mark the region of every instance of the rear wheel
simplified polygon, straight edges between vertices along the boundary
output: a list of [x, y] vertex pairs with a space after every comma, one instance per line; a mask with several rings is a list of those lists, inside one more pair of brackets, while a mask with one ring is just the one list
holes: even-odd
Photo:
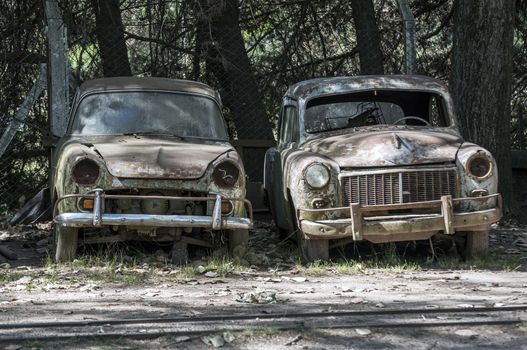
[[487, 255], [488, 251], [489, 243], [489, 231], [488, 230], [484, 231], [468, 231], [460, 232], [459, 235], [464, 236], [464, 240], [460, 242], [456, 242], [456, 246], [459, 254], [465, 259], [470, 258], [477, 256], [483, 256]]
[[55, 262], [69, 262], [73, 260], [75, 256], [77, 250], [78, 240], [78, 229], [71, 227], [62, 227], [54, 224], [53, 232], [54, 236], [55, 256]]

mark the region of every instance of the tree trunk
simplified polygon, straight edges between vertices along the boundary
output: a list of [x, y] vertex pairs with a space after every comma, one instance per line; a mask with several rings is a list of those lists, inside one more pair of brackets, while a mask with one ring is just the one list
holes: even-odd
[[490, 1], [470, 0], [457, 1], [454, 5], [454, 37], [452, 53], [452, 72], [450, 80], [450, 87], [459, 120], [462, 133], [465, 139], [485, 147], [496, 157], [499, 173], [499, 189], [504, 197], [505, 206], [508, 211], [512, 210], [512, 179], [510, 145], [510, 131], [511, 117], [510, 108], [512, 73], [513, 28], [515, 0], [494, 0]]
[[132, 75], [124, 36], [124, 31], [119, 4], [119, 0], [92, 0], [92, 4], [96, 19], [96, 31], [101, 57], [103, 68], [103, 73], [105, 77], [118, 76], [128, 76]]
[[353, 18], [357, 39], [357, 46], [359, 51], [360, 67], [361, 74], [365, 75], [382, 74], [384, 73], [383, 64], [383, 55], [381, 49], [381, 44], [379, 30], [375, 18], [374, 6], [372, 0], [351, 0]]
[[272, 139], [271, 126], [265, 112], [261, 97], [245, 47], [239, 23], [239, 15], [238, 2], [234, 0], [200, 0], [201, 10], [201, 20], [208, 24], [209, 41], [207, 53], [207, 66], [213, 73], [221, 86], [221, 94], [226, 106], [230, 109], [236, 129], [238, 139]]

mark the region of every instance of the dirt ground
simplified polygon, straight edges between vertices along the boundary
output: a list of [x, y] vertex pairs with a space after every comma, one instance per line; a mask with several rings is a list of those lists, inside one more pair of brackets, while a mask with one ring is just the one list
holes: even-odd
[[[453, 248], [433, 258], [427, 250], [408, 245], [401, 247], [360, 245], [334, 251], [331, 263], [302, 264], [293, 243], [276, 236], [266, 217], [262, 217], [251, 236], [251, 252], [241, 260], [222, 257], [223, 251], [212, 252], [192, 251], [193, 261], [186, 268], [171, 265], [163, 248], [149, 245], [125, 245], [98, 248], [82, 253], [74, 263], [63, 265], [52, 264], [47, 256], [49, 230], [44, 226], [8, 228], [0, 231], [0, 243], [16, 252], [19, 259], [0, 262], [0, 323], [87, 320], [105, 320], [115, 318], [198, 316], [217, 314], [272, 313], [353, 310], [369, 310], [452, 307], [461, 309], [488, 306], [527, 305], [527, 228], [510, 225], [494, 229], [491, 238], [492, 252], [488, 258], [462, 262]], [[273, 325], [256, 325], [224, 322], [224, 328], [244, 326], [250, 330], [229, 333], [225, 348], [256, 349], [391, 349], [496, 348], [527, 349], [527, 325], [501, 326], [467, 326], [424, 328], [367, 328], [360, 324], [398, 321], [397, 317], [366, 317], [354, 320], [348, 329], [312, 329], [319, 321], [306, 320], [295, 330], [281, 331]], [[131, 339], [119, 337], [0, 343], [5, 349], [48, 348], [122, 349], [145, 348], [178, 348], [193, 349], [210, 348], [199, 335], [186, 338], [167, 335], [151, 339]], [[404, 319], [415, 322], [461, 320], [459, 315], [415, 315]], [[0, 330], [0, 337], [44, 335], [40, 332]], [[126, 330], [126, 328], [102, 326], [95, 330], [100, 334]], [[502, 317], [527, 319], [527, 312], [513, 312]], [[470, 321], [489, 315], [473, 315]], [[136, 330], [147, 333], [155, 327]], [[199, 329], [199, 325], [189, 325], [189, 329]]]

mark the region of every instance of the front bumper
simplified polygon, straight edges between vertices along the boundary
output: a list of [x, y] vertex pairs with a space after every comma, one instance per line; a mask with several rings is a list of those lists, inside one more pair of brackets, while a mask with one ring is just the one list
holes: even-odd
[[[489, 196], [454, 199], [450, 196], [443, 196], [440, 200], [421, 202], [388, 205], [362, 206], [358, 204], [352, 204], [348, 207], [317, 209], [299, 209], [297, 213], [299, 220], [299, 226], [308, 239], [331, 239], [350, 238], [354, 240], [368, 240], [374, 242], [381, 242], [425, 239], [438, 232], [452, 235], [457, 231], [484, 230], [497, 221], [502, 217], [502, 203], [500, 194], [489, 195]], [[403, 211], [412, 209], [427, 210], [431, 213], [421, 214], [389, 214], [390, 211]], [[454, 208], [466, 208], [468, 203], [482, 203], [479, 210], [465, 211]], [[335, 219], [326, 219], [329, 217], [338, 217]]]
[[[146, 196], [126, 195], [110, 195], [106, 194], [101, 190], [96, 190], [90, 194], [74, 194], [63, 196], [56, 201], [54, 209], [54, 223], [60, 226], [73, 227], [129, 226], [140, 227], [179, 227], [184, 228], [189, 227], [206, 228], [214, 230], [227, 229], [247, 229], [252, 228], [253, 223], [252, 208], [251, 204], [247, 199], [221, 197], [220, 195], [205, 197]], [[165, 215], [143, 214], [122, 214], [104, 213], [104, 199], [162, 199], [174, 201], [214, 201], [214, 206], [211, 215]], [[93, 212], [78, 212], [57, 214], [59, 202], [72, 198], [76, 199], [85, 198], [93, 198]], [[229, 200], [233, 202], [243, 202], [247, 213], [249, 217], [222, 216], [221, 209], [222, 200]]]

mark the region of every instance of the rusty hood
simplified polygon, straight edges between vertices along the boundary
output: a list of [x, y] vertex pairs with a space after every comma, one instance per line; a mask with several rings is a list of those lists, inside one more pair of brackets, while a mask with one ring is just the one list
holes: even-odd
[[334, 160], [342, 168], [357, 167], [397, 166], [406, 165], [451, 162], [455, 161], [456, 154], [463, 141], [460, 136], [444, 132], [425, 130], [398, 130], [368, 131], [334, 135], [326, 137], [317, 137], [307, 141], [301, 146], [304, 150], [320, 154]]
[[169, 137], [139, 136], [115, 136], [96, 139], [83, 143], [98, 153], [105, 163], [110, 174], [117, 177], [130, 178], [189, 179], [196, 179], [202, 177], [210, 164], [221, 155], [234, 149], [228, 142], [210, 142], [198, 140], [185, 141]]

